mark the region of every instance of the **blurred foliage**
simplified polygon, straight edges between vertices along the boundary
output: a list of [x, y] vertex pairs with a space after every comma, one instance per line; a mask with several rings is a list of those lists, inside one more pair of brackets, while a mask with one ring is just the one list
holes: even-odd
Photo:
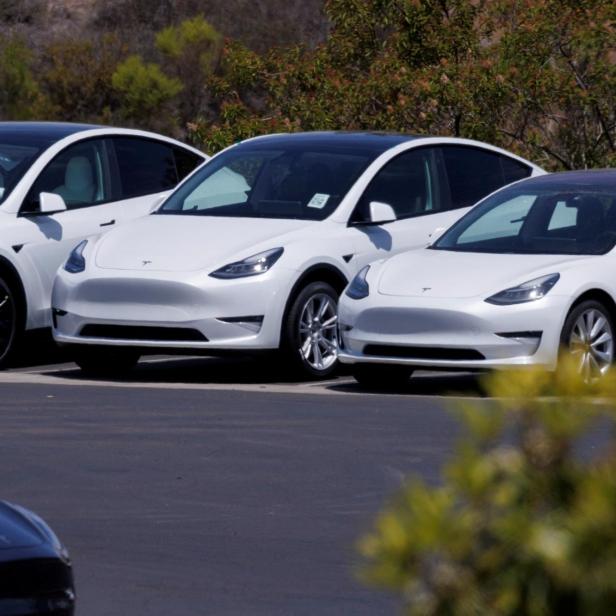
[[116, 35], [107, 34], [92, 40], [66, 39], [54, 41], [45, 47], [39, 66], [40, 84], [45, 93], [49, 103], [51, 117], [67, 121], [111, 121], [112, 110], [119, 105], [117, 93], [114, 89], [112, 81], [116, 69], [127, 53], [127, 47]]
[[[108, 122], [128, 122], [141, 127], [167, 130], [211, 151], [250, 136], [267, 132], [324, 129], [390, 130], [411, 133], [461, 136], [488, 141], [517, 152], [552, 170], [616, 165], [616, 1], [605, 0], [324, 0], [325, 17], [318, 12], [321, 0], [256, 3], [245, 0], [118, 0], [99, 4], [88, 25], [69, 34], [32, 30], [27, 58], [17, 63], [29, 84], [24, 94], [9, 88], [3, 95], [2, 118], [41, 116], [41, 108], [54, 118]], [[38, 6], [39, 0], [0, 0], [0, 19], [19, 35], [28, 19], [26, 8]], [[3, 49], [16, 37], [5, 36]]]
[[0, 111], [3, 116], [17, 120], [26, 120], [36, 117], [40, 114], [45, 114], [47, 110], [45, 100], [33, 75], [32, 69], [33, 57], [25, 42], [21, 38], [14, 37], [0, 41]]
[[44, 0], [0, 0], [0, 22], [12, 24], [19, 23], [32, 23], [44, 20], [47, 12], [47, 2]]
[[[130, 31], [131, 38], [141, 43], [152, 30], [159, 30], [202, 14], [224, 36], [241, 41], [252, 49], [264, 51], [274, 46], [285, 46], [301, 42], [310, 44], [323, 39], [326, 29], [326, 22], [322, 14], [323, 0], [268, 0], [262, 3], [251, 0], [109, 0], [98, 3], [93, 22], [96, 28], [116, 32], [120, 30]], [[139, 49], [142, 54], [146, 49]]]
[[215, 80], [217, 122], [196, 122], [195, 138], [214, 148], [238, 138], [271, 130], [331, 128], [381, 130], [461, 136], [485, 140], [510, 148], [550, 168], [606, 166], [616, 162], [616, 4], [611, 0], [411, 0], [327, 0], [326, 7], [331, 26], [327, 41], [313, 49], [298, 47], [272, 50], [261, 57], [233, 42], [226, 47], [220, 73]]
[[[458, 411], [465, 431], [455, 454], [444, 470], [442, 486], [431, 487], [413, 478], [378, 518], [374, 529], [360, 541], [360, 549], [365, 561], [361, 576], [371, 584], [393, 591], [401, 597], [407, 614], [424, 616], [489, 614], [495, 616], [553, 615], [564, 616], [609, 616], [616, 606], [616, 435], [614, 431], [616, 383], [614, 375], [594, 384], [590, 391], [582, 384], [575, 365], [566, 362], [557, 374], [532, 370], [499, 373], [486, 379], [486, 390], [494, 398], [492, 402], [466, 403]], [[602, 448], [584, 446], [584, 439], [590, 430], [605, 437]]]
[[168, 129], [174, 123], [170, 102], [182, 91], [182, 83], [177, 79], [166, 76], [157, 64], [144, 62], [140, 56], [132, 55], [119, 64], [113, 75], [111, 80], [113, 87], [121, 97], [121, 104], [118, 114], [125, 121], [138, 125], [144, 116], [150, 118], [158, 130]]
[[186, 122], [197, 116], [206, 112], [206, 105], [208, 100], [206, 84], [207, 80], [213, 72], [219, 60], [222, 37], [201, 15], [187, 20], [176, 26], [169, 26], [158, 33], [156, 37], [156, 45], [159, 51], [165, 56], [167, 70], [172, 74], [183, 84], [183, 90], [179, 105], [182, 120]]

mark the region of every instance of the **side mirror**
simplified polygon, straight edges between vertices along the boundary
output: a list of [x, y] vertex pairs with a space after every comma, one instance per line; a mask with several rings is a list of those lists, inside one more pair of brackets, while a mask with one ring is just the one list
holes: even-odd
[[67, 210], [67, 206], [62, 196], [54, 193], [42, 192], [39, 197], [40, 209], [39, 208], [40, 213], [47, 214], [62, 212]]
[[396, 219], [396, 215], [392, 206], [386, 203], [375, 201], [369, 203], [370, 224], [383, 224], [395, 221]]

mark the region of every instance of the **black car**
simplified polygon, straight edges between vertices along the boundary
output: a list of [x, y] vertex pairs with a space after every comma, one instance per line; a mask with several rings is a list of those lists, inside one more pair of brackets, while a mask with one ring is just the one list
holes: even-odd
[[67, 551], [47, 524], [37, 515], [19, 506], [0, 501], [0, 616], [70, 616], [74, 615], [75, 594], [71, 562]]

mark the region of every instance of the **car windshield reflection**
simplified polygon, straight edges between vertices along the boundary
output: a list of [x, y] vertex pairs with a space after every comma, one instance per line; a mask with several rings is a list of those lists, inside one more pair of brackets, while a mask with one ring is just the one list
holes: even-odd
[[176, 192], [157, 213], [234, 217], [275, 218], [313, 220], [323, 220], [335, 210], [358, 177], [375, 157], [374, 152], [364, 152], [348, 148], [316, 149], [287, 148], [263, 149], [245, 148], [232, 149], [213, 160]]
[[563, 190], [556, 187], [534, 189], [522, 186], [509, 188], [494, 195], [458, 222], [433, 245], [432, 249], [480, 253], [529, 254], [597, 255], [608, 253], [616, 244], [616, 191], [592, 190]]

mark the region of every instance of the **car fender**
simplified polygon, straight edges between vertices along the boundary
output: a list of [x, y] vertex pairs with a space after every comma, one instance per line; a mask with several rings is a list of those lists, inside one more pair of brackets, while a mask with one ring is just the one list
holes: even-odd
[[29, 259], [20, 259], [18, 251], [14, 248], [0, 244], [0, 267], [11, 271], [16, 278], [20, 286], [19, 292], [23, 294], [22, 300], [25, 304], [25, 309], [24, 322], [26, 329], [33, 329], [45, 326], [45, 319], [42, 314], [41, 310], [44, 303], [43, 298], [43, 288], [38, 271], [33, 265]]

